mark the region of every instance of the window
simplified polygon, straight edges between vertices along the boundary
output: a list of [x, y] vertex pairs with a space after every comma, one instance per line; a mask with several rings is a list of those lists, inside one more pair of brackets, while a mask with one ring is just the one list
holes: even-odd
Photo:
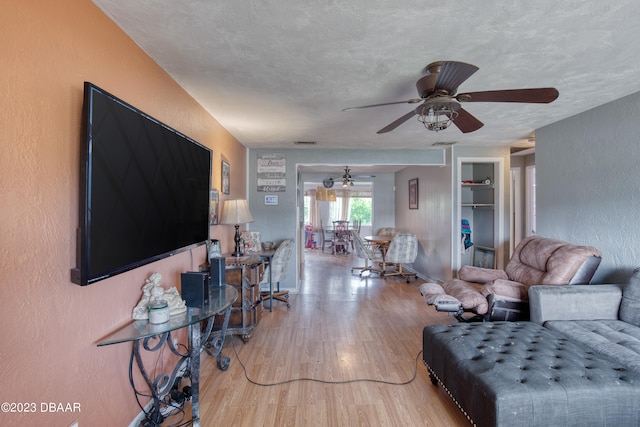
[[347, 220], [351, 222], [354, 220], [360, 220], [362, 225], [371, 225], [372, 217], [372, 194], [370, 190], [347, 190], [345, 191], [337, 190], [337, 201], [331, 204], [329, 215], [329, 222], [340, 220]]
[[356, 220], [360, 220], [362, 225], [371, 225], [372, 221], [372, 199], [369, 195], [369, 197], [352, 197], [350, 200], [350, 213], [349, 217], [350, 221]]
[[[323, 202], [328, 204], [328, 212], [326, 210], [324, 215], [328, 215], [327, 224], [331, 224], [334, 221], [345, 219], [351, 222], [355, 220], [360, 220], [362, 225], [371, 225], [372, 221], [372, 196], [371, 191], [357, 191], [351, 190], [348, 196], [341, 190], [337, 190], [336, 202]], [[314, 205], [314, 196], [311, 194], [305, 194], [304, 199], [304, 224], [309, 224], [311, 221], [310, 207]], [[346, 208], [346, 215], [342, 214]]]
[[304, 209], [303, 218], [304, 224], [309, 224], [310, 222], [310, 214], [309, 210], [311, 205], [312, 199], [313, 198], [305, 193], [304, 198], [304, 202], [303, 211]]

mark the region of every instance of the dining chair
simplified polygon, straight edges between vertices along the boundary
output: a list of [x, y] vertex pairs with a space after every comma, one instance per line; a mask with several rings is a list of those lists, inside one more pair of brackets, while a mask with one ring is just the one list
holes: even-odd
[[413, 276], [414, 278], [418, 277], [416, 273], [409, 272], [404, 270], [403, 264], [412, 264], [417, 257], [418, 251], [418, 240], [416, 235], [412, 233], [398, 233], [393, 238], [386, 252], [385, 258], [387, 264], [395, 264], [395, 271], [384, 272], [384, 277], [385, 279], [390, 276], [401, 276], [405, 278], [407, 283], [409, 283], [409, 278]]
[[333, 221], [334, 229], [334, 240], [333, 254], [349, 254], [348, 248], [351, 243], [351, 238], [349, 230], [349, 222], [340, 220], [341, 221]]
[[[352, 230], [356, 231], [359, 235], [361, 232], [361, 220], [353, 220], [353, 223]], [[352, 250], [355, 250], [353, 239], [354, 238], [350, 235], [351, 244]]]
[[355, 266], [351, 268], [352, 274], [354, 270], [360, 270], [360, 277], [366, 271], [382, 275], [382, 270], [374, 268], [374, 266], [377, 261], [375, 256], [377, 251], [369, 245], [365, 244], [365, 243], [357, 231], [351, 229], [352, 242], [354, 243], [356, 255], [359, 258], [364, 259], [364, 266]]
[[333, 254], [334, 250], [334, 237], [333, 230], [327, 230], [323, 225], [321, 219], [320, 223], [320, 227], [322, 235], [322, 239], [321, 248], [322, 252], [324, 253], [325, 248], [331, 248]]
[[[270, 300], [270, 304], [273, 304], [273, 299], [287, 303], [287, 308], [290, 308], [289, 297], [289, 291], [280, 291], [280, 282], [286, 277], [288, 266], [293, 250], [294, 243], [292, 239], [286, 239], [277, 248], [269, 264], [265, 270], [263, 275], [263, 279], [260, 283], [261, 286], [269, 284], [270, 288], [268, 291], [261, 291], [261, 295], [262, 301]], [[275, 292], [270, 293], [275, 283]], [[269, 277], [272, 282], [269, 283]]]
[[391, 227], [383, 227], [385, 228], [381, 228], [377, 231], [376, 235], [381, 236], [388, 236], [392, 237], [396, 235], [398, 233], [398, 229]]

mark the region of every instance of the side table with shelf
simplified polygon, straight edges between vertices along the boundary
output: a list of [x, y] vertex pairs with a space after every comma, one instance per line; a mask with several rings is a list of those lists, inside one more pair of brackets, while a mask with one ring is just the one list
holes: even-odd
[[[215, 286], [210, 288], [210, 305], [203, 309], [193, 308], [187, 308], [186, 312], [171, 317], [169, 321], [161, 324], [152, 324], [147, 320], [139, 320], [133, 321], [123, 328], [107, 336], [97, 343], [99, 347], [128, 342], [133, 342], [132, 354], [141, 373], [151, 392], [155, 413], [159, 415], [161, 400], [171, 389], [179, 372], [190, 372], [192, 403], [192, 426], [200, 426], [199, 411], [199, 383], [200, 355], [206, 342], [211, 341], [210, 336], [216, 315], [223, 314], [223, 320], [222, 333], [214, 344], [215, 352], [207, 351], [207, 353], [217, 358], [218, 368], [225, 371], [229, 364], [228, 358], [223, 358], [221, 353], [225, 334], [224, 328], [227, 323], [233, 302], [238, 298], [238, 292], [233, 286]], [[165, 344], [179, 359], [170, 377], [162, 372], [152, 379], [144, 365], [141, 355], [141, 346], [148, 351], [154, 352], [164, 348]], [[188, 327], [188, 352], [183, 354], [175, 347], [170, 332]], [[200, 322], [207, 322], [203, 334]]]

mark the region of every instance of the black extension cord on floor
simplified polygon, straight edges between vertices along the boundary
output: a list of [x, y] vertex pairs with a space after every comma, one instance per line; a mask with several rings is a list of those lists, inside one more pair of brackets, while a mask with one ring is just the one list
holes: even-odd
[[419, 357], [422, 353], [421, 349], [415, 357], [414, 372], [412, 378], [403, 382], [395, 382], [373, 379], [359, 379], [340, 381], [330, 381], [305, 377], [287, 380], [274, 383], [260, 383], [249, 378], [246, 367], [241, 360], [237, 352], [233, 338], [231, 337], [233, 351], [243, 370], [246, 379], [251, 383], [255, 385], [267, 387], [280, 385], [303, 381], [308, 381], [326, 384], [344, 384], [360, 382], [368, 382], [391, 385], [405, 385], [409, 384], [415, 380], [417, 376], [417, 369]]

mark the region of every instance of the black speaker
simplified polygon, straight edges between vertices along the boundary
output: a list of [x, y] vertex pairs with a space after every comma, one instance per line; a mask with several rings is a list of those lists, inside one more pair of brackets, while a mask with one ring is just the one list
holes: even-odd
[[224, 257], [219, 258], [210, 258], [210, 268], [211, 286], [222, 286], [226, 285], [226, 274], [225, 270], [226, 266]]
[[203, 308], [209, 305], [209, 274], [206, 272], [188, 272], [184, 273], [181, 273], [181, 279], [182, 297], [185, 302], [187, 307]]

